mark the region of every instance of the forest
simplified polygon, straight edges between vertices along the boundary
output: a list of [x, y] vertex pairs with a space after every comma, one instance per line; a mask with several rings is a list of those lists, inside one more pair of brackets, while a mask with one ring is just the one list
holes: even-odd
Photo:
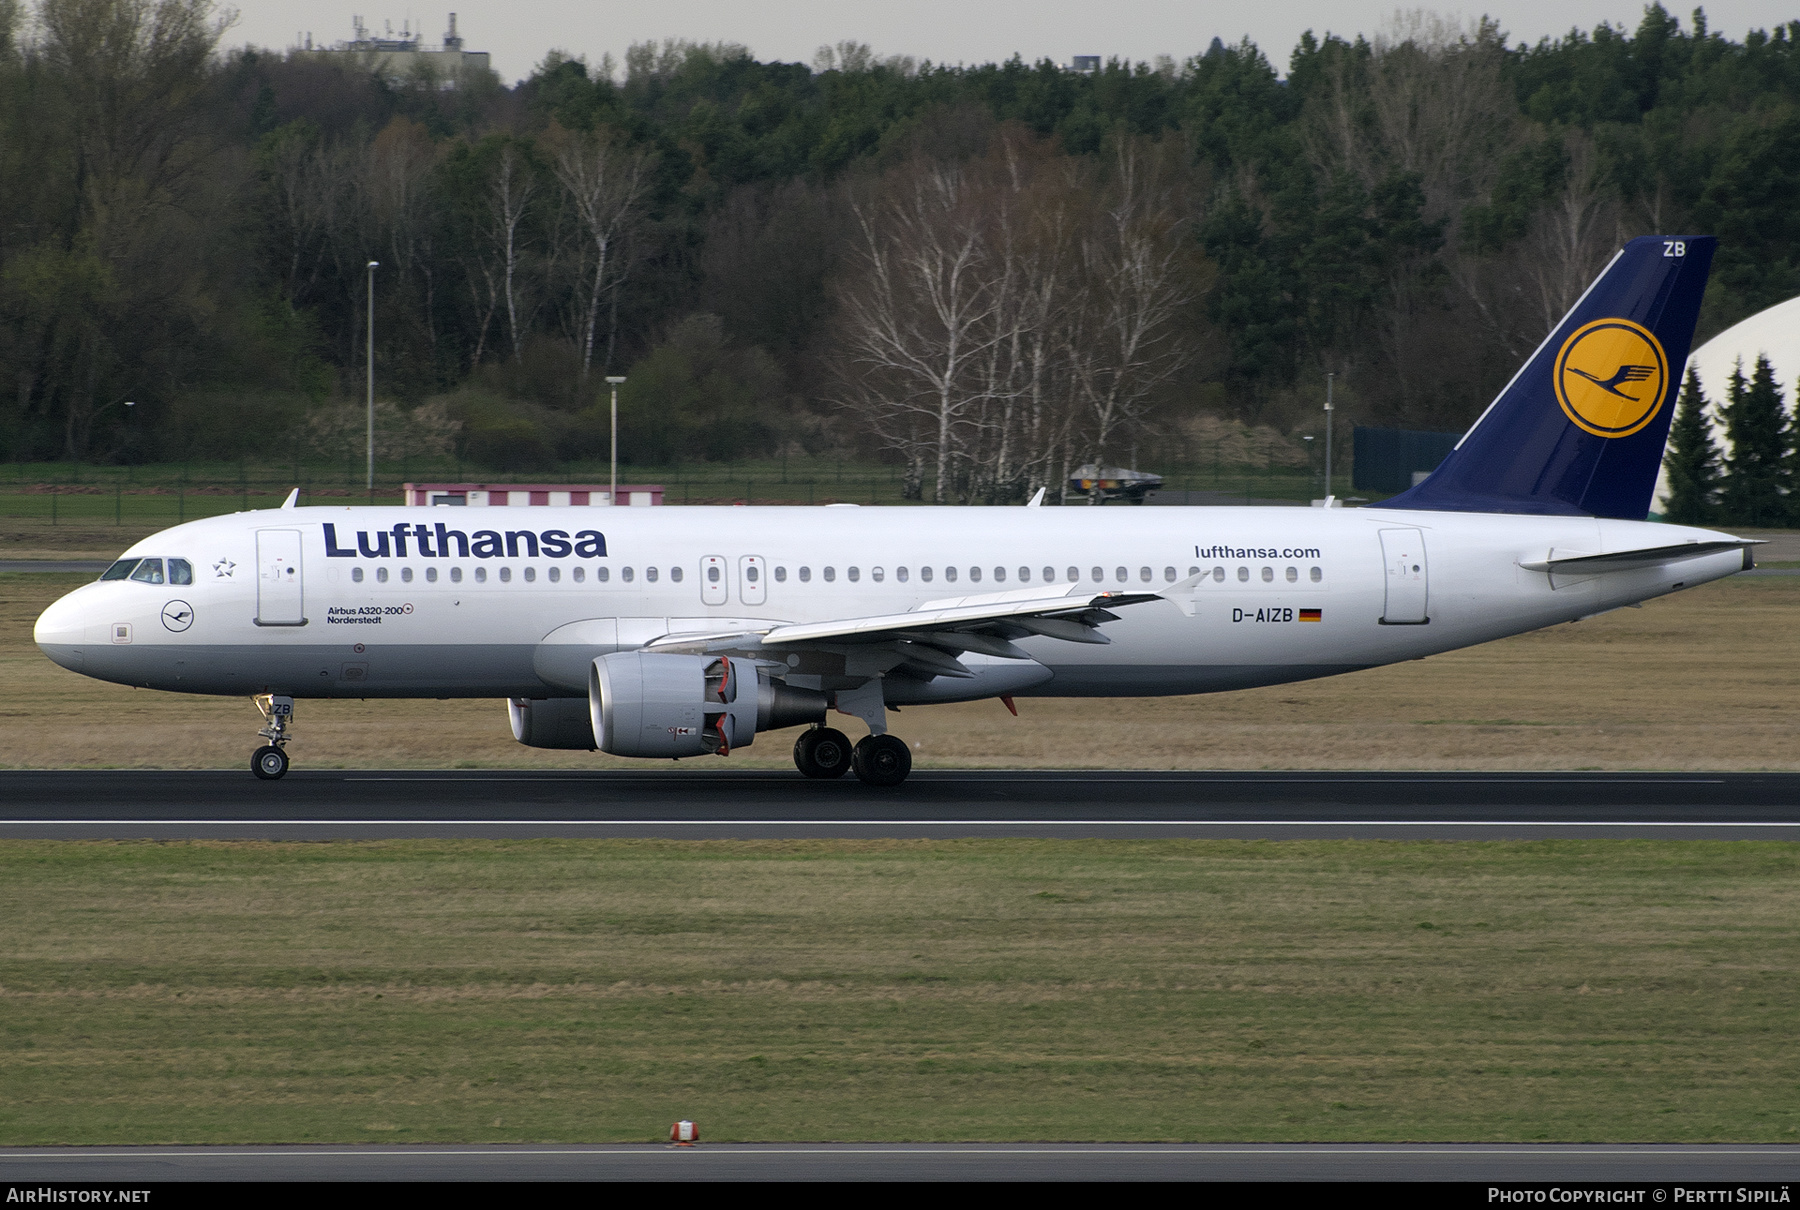
[[1800, 22], [1734, 36], [1651, 4], [1634, 30], [1603, 24], [1526, 46], [1489, 20], [1470, 26], [1418, 11], [1356, 38], [1306, 35], [1289, 51], [1220, 43], [1078, 73], [1048, 62], [946, 67], [840, 43], [805, 63], [761, 62], [733, 44], [638, 44], [618, 63], [555, 51], [513, 88], [491, 75], [385, 77], [354, 56], [225, 48], [230, 16], [201, 0], [0, 0], [0, 458], [126, 464], [199, 458], [343, 461], [363, 448], [364, 384], [372, 367], [382, 448], [519, 473], [605, 457], [609, 376], [621, 377], [621, 459], [644, 466], [822, 452], [889, 463], [915, 500], [1003, 502], [1066, 480], [1074, 465], [1201, 458], [1207, 443], [1314, 425], [1331, 374], [1340, 423], [1452, 431], [1467, 426], [1625, 238], [1661, 232], [1720, 236], [1700, 339], [1800, 290]]

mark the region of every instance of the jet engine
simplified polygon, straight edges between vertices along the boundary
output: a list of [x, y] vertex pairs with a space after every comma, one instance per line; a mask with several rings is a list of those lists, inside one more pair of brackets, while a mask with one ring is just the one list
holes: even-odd
[[827, 704], [824, 693], [795, 689], [775, 680], [753, 661], [726, 657], [633, 651], [610, 654], [593, 660], [589, 681], [589, 710], [599, 749], [612, 755], [641, 757], [678, 757], [727, 753], [752, 744], [756, 732], [823, 720]]
[[513, 736], [519, 743], [536, 748], [591, 751], [596, 748], [588, 701], [584, 698], [525, 699], [516, 698], [508, 700], [508, 710]]

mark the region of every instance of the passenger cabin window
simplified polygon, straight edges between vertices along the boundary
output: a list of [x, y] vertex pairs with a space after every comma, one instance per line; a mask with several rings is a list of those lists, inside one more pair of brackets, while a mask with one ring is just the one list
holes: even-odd
[[971, 567], [969, 570], [969, 577], [972, 583], [977, 583], [981, 581], [982, 573], [980, 567]]
[[414, 580], [414, 570], [410, 567], [404, 567], [401, 571], [401, 581], [408, 584]]
[[1262, 568], [1261, 577], [1264, 582], [1272, 582], [1274, 578], [1274, 568], [1266, 566]]
[[1212, 579], [1216, 582], [1223, 582], [1226, 577], [1225, 569], [1221, 566], [1215, 566], [1212, 572]]
[[645, 577], [647, 582], [655, 583], [658, 578], [658, 569], [653, 566], [645, 569]]
[[1322, 571], [1320, 567], [1315, 566], [1310, 569], [1309, 576], [1312, 583], [1319, 583], [1322, 579]]
[[1246, 566], [1240, 566], [1237, 573], [1237, 577], [1240, 582], [1248, 582], [1250, 578], [1250, 569]]
[[571, 574], [572, 580], [576, 583], [583, 583], [585, 580], [585, 569], [578, 566], [572, 569]]
[[678, 583], [682, 582], [684, 574], [683, 569], [679, 566], [675, 566], [670, 569], [669, 576], [672, 582]]
[[1072, 583], [1078, 581], [1080, 577], [1078, 568], [1072, 566], [1067, 568], [1067, 580]]
[[376, 578], [378, 582], [385, 583], [389, 580], [389, 571], [387, 567], [383, 566], [376, 569]]
[[430, 583], [436, 583], [439, 577], [437, 568], [433, 567], [427, 567], [425, 575], [426, 581]]
[[[1164, 568], [1164, 577], [1166, 582], [1171, 583], [1175, 582], [1177, 578], [1177, 571], [1172, 565]], [[1191, 576], [1199, 573], [1197, 568], [1190, 572]]]
[[944, 573], [944, 577], [947, 583], [954, 583], [957, 579], [957, 569], [953, 566], [946, 566]]
[[547, 570], [547, 579], [553, 583], [559, 582], [561, 578], [561, 573], [560, 568], [553, 566]]
[[483, 567], [477, 567], [474, 571], [474, 578], [477, 583], [485, 583], [487, 580], [487, 570]]
[[[1149, 583], [1152, 579], [1152, 570], [1149, 566], [1140, 567], [1140, 581], [1144, 583]], [[1173, 579], [1172, 568], [1170, 578]]]
[[1006, 569], [1001, 566], [996, 566], [993, 571], [993, 576], [996, 583], [1005, 582], [1006, 578]]
[[135, 582], [160, 585], [164, 583], [163, 561], [159, 558], [148, 558], [140, 561], [136, 569], [130, 573], [129, 579]]
[[847, 577], [850, 582], [854, 583], [860, 581], [860, 570], [857, 566], [852, 566], [847, 569]]
[[926, 566], [920, 569], [920, 575], [922, 582], [928, 583], [932, 582], [934, 574], [933, 568]]
[[352, 568], [351, 576], [352, 581], [356, 583], [360, 583], [364, 581], [364, 569], [359, 566]]
[[1285, 578], [1290, 583], [1298, 582], [1298, 568], [1290, 566], [1285, 569]]
[[1093, 582], [1098, 583], [1103, 581], [1104, 577], [1104, 569], [1100, 567], [1096, 566], [1091, 569], [1091, 578]]
[[526, 582], [535, 582], [536, 576], [536, 571], [534, 567], [527, 566], [523, 570], [523, 577]]
[[904, 566], [899, 566], [895, 572], [897, 581], [901, 583], [906, 583], [909, 579], [909, 569]]
[[461, 583], [463, 578], [463, 573], [461, 567], [452, 567], [450, 571], [450, 579], [452, 583]]
[[798, 577], [801, 583], [805, 583], [810, 582], [811, 576], [811, 567], [802, 565], [798, 570]]
[[610, 578], [610, 570], [607, 566], [602, 566], [597, 568], [595, 573], [597, 582], [604, 583], [608, 582]]
[[1021, 566], [1018, 570], [1018, 578], [1021, 583], [1029, 583], [1031, 576], [1031, 569], [1026, 566]]
[[830, 566], [826, 566], [823, 570], [823, 579], [827, 582], [834, 582], [836, 577], [836, 571], [834, 567]]

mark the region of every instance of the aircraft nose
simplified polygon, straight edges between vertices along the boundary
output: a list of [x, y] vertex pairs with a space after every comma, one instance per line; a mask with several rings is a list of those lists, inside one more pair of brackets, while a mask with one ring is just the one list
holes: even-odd
[[86, 585], [52, 603], [39, 617], [34, 628], [34, 640], [47, 657], [60, 665], [78, 671], [82, 668], [87, 609], [85, 601], [79, 599], [86, 590]]

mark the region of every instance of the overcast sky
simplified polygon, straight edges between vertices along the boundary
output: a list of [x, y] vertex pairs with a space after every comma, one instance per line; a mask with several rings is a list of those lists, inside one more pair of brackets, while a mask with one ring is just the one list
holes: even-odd
[[[810, 62], [817, 47], [848, 39], [868, 43], [881, 56], [901, 54], [942, 63], [982, 63], [1021, 55], [1028, 61], [1093, 54], [1147, 61], [1162, 53], [1180, 59], [1204, 50], [1214, 35], [1232, 43], [1248, 35], [1282, 71], [1301, 31], [1375, 34], [1393, 19], [1397, 6], [1377, 0], [1288, 0], [1261, 4], [1212, 0], [904, 0], [658, 0], [654, 3], [596, 3], [579, 0], [455, 0], [428, 8], [401, 0], [321, 0], [301, 6], [286, 0], [234, 0], [241, 15], [226, 41], [284, 50], [310, 31], [316, 43], [330, 44], [351, 36], [352, 15], [360, 14], [375, 32], [409, 22], [435, 47], [454, 3], [466, 49], [489, 51], [494, 67], [508, 84], [525, 76], [553, 47], [596, 63], [608, 52], [618, 61], [633, 42], [671, 38], [742, 43], [759, 59]], [[1484, 12], [1497, 16], [1512, 42], [1565, 33], [1573, 24], [1589, 29], [1603, 20], [1635, 28], [1644, 6], [1631, 0], [1502, 0], [1478, 7], [1437, 6], [1440, 13], [1471, 19]], [[1705, 6], [1711, 28], [1741, 41], [1746, 30], [1800, 18], [1800, 0], [1730, 0]], [[1689, 12], [1670, 4], [1686, 26]]]

